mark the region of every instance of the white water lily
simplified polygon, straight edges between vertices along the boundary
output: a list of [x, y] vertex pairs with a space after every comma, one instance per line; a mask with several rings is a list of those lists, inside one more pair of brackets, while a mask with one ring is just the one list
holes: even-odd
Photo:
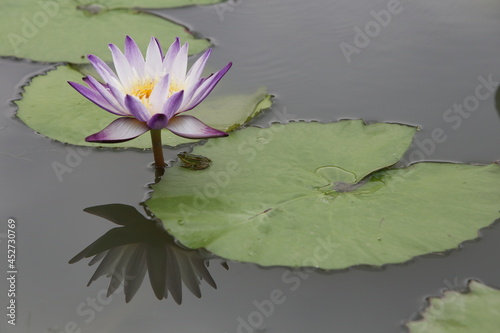
[[72, 82], [68, 83], [85, 97], [108, 112], [120, 116], [101, 131], [86, 137], [87, 142], [113, 143], [131, 140], [151, 130], [153, 146], [161, 146], [161, 137], [158, 131], [164, 128], [179, 136], [194, 139], [227, 136], [228, 134], [208, 126], [193, 116], [180, 114], [194, 108], [205, 99], [233, 64], [231, 62], [217, 72], [204, 78], [200, 76], [211, 53], [210, 48], [196, 61], [187, 73], [188, 43], [181, 46], [179, 38], [175, 39], [164, 56], [157, 38], [151, 38], [145, 59], [133, 38], [126, 36], [124, 54], [115, 44], [109, 44], [116, 73], [103, 61], [94, 55], [88, 55], [89, 60], [104, 82], [100, 82], [90, 75], [82, 79], [87, 85]]

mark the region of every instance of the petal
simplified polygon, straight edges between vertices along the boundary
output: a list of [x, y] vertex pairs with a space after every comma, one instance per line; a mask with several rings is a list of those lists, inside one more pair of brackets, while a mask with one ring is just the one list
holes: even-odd
[[195, 107], [205, 99], [215, 87], [222, 78], [232, 66], [232, 62], [229, 62], [226, 66], [212, 76], [206, 78], [196, 92], [194, 96], [190, 102], [190, 105], [187, 105], [185, 111], [192, 109]]
[[166, 115], [168, 119], [172, 118], [177, 112], [183, 101], [184, 91], [182, 90], [180, 91], [175, 93], [168, 99], [163, 108], [162, 113]]
[[208, 59], [212, 51], [212, 49], [208, 49], [192, 66], [187, 74], [186, 79], [186, 87], [188, 87], [192, 85], [199, 80]]
[[114, 97], [120, 105], [123, 110], [127, 110], [125, 111], [129, 114], [127, 115], [131, 115], [125, 104], [125, 100], [126, 94], [120, 89], [113, 85], [109, 84], [108, 85], [109, 90]]
[[124, 88], [126, 89], [132, 85], [134, 81], [135, 76], [126, 57], [123, 54], [120, 49], [113, 44], [108, 44], [109, 47], [112, 53], [113, 60], [117, 74]]
[[109, 104], [103, 96], [96, 91], [86, 86], [74, 82], [68, 81], [71, 86], [81, 94], [92, 102], [101, 108], [111, 113], [118, 115], [123, 115], [121, 111], [116, 110], [113, 106]]
[[102, 84], [96, 80], [92, 76], [88, 76], [82, 80], [95, 90], [108, 102], [111, 107], [112, 105], [115, 114], [125, 116], [129, 116], [130, 114], [117, 100], [109, 90]]
[[136, 70], [139, 77], [144, 77], [145, 62], [142, 54], [139, 48], [135, 42], [130, 36], [126, 36], [125, 43], [125, 56], [129, 62], [130, 66]]
[[107, 64], [98, 57], [94, 55], [90, 54], [87, 57], [88, 59], [101, 77], [104, 81], [105, 82], [116, 81], [120, 82], [119, 81], [118, 77], [116, 75]]
[[109, 125], [101, 131], [92, 135], [88, 136], [85, 140], [88, 142], [115, 143], [131, 140], [141, 135], [149, 130], [149, 128], [146, 124], [135, 119], [130, 117], [122, 117], [115, 120]]
[[171, 79], [172, 79], [180, 83], [184, 83], [185, 81], [187, 67], [188, 53], [188, 43], [185, 43], [179, 51], [171, 67], [169, 72], [171, 75]]
[[151, 115], [149, 111], [146, 107], [137, 97], [130, 95], [126, 95], [125, 100], [125, 104], [127, 108], [133, 116], [137, 119], [142, 122], [147, 122], [151, 117]]
[[160, 112], [162, 108], [168, 97], [169, 93], [170, 82], [170, 78], [169, 73], [161, 78], [155, 86], [149, 98], [150, 102], [156, 111], [157, 108]]
[[146, 71], [149, 76], [154, 77], [159, 74], [161, 74], [162, 68], [162, 53], [160, 44], [156, 38], [152, 37], [149, 44], [146, 54]]
[[203, 83], [206, 79], [201, 79], [197, 81], [197, 82], [190, 86], [186, 87], [182, 106], [180, 108], [181, 112], [187, 111], [191, 109], [192, 109], [191, 105], [194, 105], [194, 96], [196, 95], [199, 88]]
[[156, 113], [158, 114], [154, 114], [147, 123], [147, 126], [151, 129], [157, 130], [160, 129], [165, 128], [168, 122], [168, 119], [166, 115], [161, 113]]
[[163, 74], [169, 73], [180, 49], [180, 41], [178, 37], [177, 36], [174, 42], [173, 42], [167, 51], [167, 52], [164, 59], [163, 60], [163, 70], [166, 72]]
[[216, 137], [223, 136], [228, 136], [228, 134], [208, 126], [196, 118], [192, 116], [184, 115], [180, 115], [172, 118], [165, 127], [175, 134], [182, 137], [195, 139]]

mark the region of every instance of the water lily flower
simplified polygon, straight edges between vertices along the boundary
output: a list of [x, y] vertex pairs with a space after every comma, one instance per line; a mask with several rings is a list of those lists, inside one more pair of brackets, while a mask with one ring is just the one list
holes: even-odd
[[115, 44], [109, 44], [116, 73], [103, 61], [95, 55], [88, 55], [89, 60], [102, 79], [102, 83], [89, 75], [82, 79], [87, 85], [72, 82], [68, 83], [85, 97], [103, 109], [113, 114], [120, 116], [101, 131], [89, 136], [84, 140], [89, 142], [114, 143], [131, 140], [151, 130], [156, 167], [164, 165], [161, 147], [161, 130], [165, 128], [178, 136], [195, 139], [227, 136], [228, 134], [208, 126], [193, 116], [180, 114], [194, 108], [204, 100], [231, 67], [231, 62], [217, 72], [206, 77], [200, 77], [211, 52], [210, 48], [196, 61], [187, 73], [188, 43], [182, 45], [177, 37], [164, 55], [158, 40], [152, 37], [148, 46], [145, 59], [133, 38], [126, 36], [124, 54]]

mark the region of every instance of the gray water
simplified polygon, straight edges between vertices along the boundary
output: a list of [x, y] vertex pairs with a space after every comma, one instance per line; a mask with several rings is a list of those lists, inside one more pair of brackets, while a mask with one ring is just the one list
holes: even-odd
[[[415, 317], [425, 304], [425, 297], [440, 295], [443, 289], [464, 286], [468, 279], [474, 278], [500, 288], [500, 229], [498, 225], [482, 230], [480, 240], [463, 243], [462, 248], [446, 254], [421, 257], [401, 265], [390, 265], [381, 269], [353, 268], [346, 271], [299, 273], [283, 268], [262, 268], [255, 265], [230, 262], [228, 271], [213, 260], [209, 269], [218, 286], [217, 291], [202, 281], [202, 298], [198, 299], [185, 289], [183, 302], [179, 306], [171, 299], [158, 301], [146, 280], [132, 301], [126, 305], [122, 292], [103, 299], [109, 280], [102, 278], [85, 287], [95, 269], [83, 261], [69, 266], [68, 260], [115, 225], [83, 211], [87, 207], [112, 203], [126, 204], [142, 210], [139, 203], [147, 198], [148, 184], [154, 181], [150, 152], [95, 150], [73, 161], [72, 171], [59, 180], [52, 167], [52, 162], [67, 163], [66, 159], [74, 147], [55, 142], [35, 133], [15, 117], [15, 106], [9, 101], [19, 97], [20, 88], [28, 78], [49, 66], [0, 58], [0, 98], [3, 102], [0, 126], [1, 209], [3, 222], [0, 231], [2, 254], [6, 248], [7, 219], [12, 217], [17, 223], [17, 324], [14, 328], [1, 319], [1, 332], [228, 332], [248, 332], [241, 322], [263, 322], [258, 332], [404, 332], [403, 322]], [[276, 96], [273, 109], [287, 114], [288, 119], [331, 121], [348, 118], [406, 123], [422, 127], [406, 161], [427, 160], [489, 163], [500, 158], [500, 120], [494, 96], [500, 82], [500, 2], [489, 0], [403, 1], [386, 25], [372, 31], [368, 43], [357, 43], [359, 52], [346, 57], [340, 45], [355, 45], [356, 27], [363, 29], [375, 17], [369, 12], [385, 10], [390, 0], [353, 1], [246, 0], [215, 6], [191, 7], [157, 12], [184, 25], [215, 43], [209, 66], [219, 68], [233, 60], [234, 66], [218, 87], [218, 92], [252, 92], [263, 84]], [[275, 115], [271, 111], [255, 119], [256, 125], [267, 125]], [[282, 294], [279, 304], [259, 310], [279, 290]], [[472, 103], [475, 97], [479, 104], [468, 106], [472, 111], [453, 111], [454, 104]], [[447, 138], [441, 142], [432, 139], [432, 132], [442, 128]], [[6, 304], [7, 284], [5, 280], [0, 285], [1, 303]], [[176, 152], [165, 149], [166, 159], [174, 159]], [[478, 88], [487, 77], [496, 83]], [[0, 267], [7, 272], [3, 258]]]

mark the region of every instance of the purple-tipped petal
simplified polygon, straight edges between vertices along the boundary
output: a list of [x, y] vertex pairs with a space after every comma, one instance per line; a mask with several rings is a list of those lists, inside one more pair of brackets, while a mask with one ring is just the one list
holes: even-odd
[[185, 43], [181, 48], [178, 53], [170, 69], [171, 80], [175, 80], [179, 82], [185, 82], [187, 66], [188, 54], [188, 43]]
[[180, 110], [178, 113], [184, 112], [189, 110], [192, 109], [191, 105], [194, 105], [194, 97], [198, 92], [199, 87], [202, 85], [205, 79], [202, 78], [190, 86], [187, 86], [184, 95], [183, 103], [180, 108]]
[[113, 44], [108, 45], [112, 53], [112, 56], [116, 71], [121, 82], [124, 88], [129, 88], [133, 83], [135, 76], [129, 63], [125, 56], [117, 46]]
[[169, 120], [167, 116], [166, 115], [161, 113], [156, 113], [158, 114], [153, 115], [147, 123], [147, 126], [151, 129], [158, 130], [163, 128], [167, 125]]
[[142, 122], [147, 122], [151, 117], [151, 115], [149, 111], [146, 107], [137, 97], [130, 95], [126, 95], [125, 100], [125, 104], [127, 108], [135, 118]]
[[192, 109], [195, 107], [205, 99], [215, 87], [222, 78], [232, 66], [232, 62], [229, 62], [226, 66], [219, 71], [213, 75], [205, 79], [202, 84], [197, 91], [195, 95], [192, 99], [190, 105], [187, 106], [185, 110]]
[[167, 51], [167, 52], [163, 60], [163, 67], [166, 72], [166, 73], [170, 73], [172, 68], [172, 66], [179, 52], [180, 48], [180, 40], [177, 36], [174, 42], [173, 42]]
[[204, 53], [192, 66], [186, 76], [186, 86], [190, 86], [196, 82], [198, 81], [202, 74], [203, 70], [210, 55], [213, 49], [209, 49], [204, 52]]
[[161, 70], [162, 72], [162, 54], [161, 47], [158, 40], [152, 36], [146, 53], [146, 68], [147, 74], [153, 77], [157, 75], [162, 75]]
[[84, 140], [88, 142], [113, 143], [117, 143], [131, 140], [143, 134], [149, 130], [149, 127], [144, 123], [137, 120], [133, 118], [127, 117], [123, 117], [115, 120], [109, 125], [101, 131], [89, 136]]
[[120, 105], [122, 109], [127, 111], [129, 116], [130, 115], [131, 115], [125, 104], [125, 100], [126, 94], [121, 90], [117, 87], [111, 84], [108, 84], [107, 87], [108, 87], [110, 92], [116, 100]]
[[145, 62], [142, 54], [139, 48], [135, 42], [130, 36], [126, 36], [125, 43], [125, 55], [131, 67], [135, 69], [140, 77], [144, 77]]
[[83, 79], [85, 83], [86, 83], [92, 88], [98, 92], [112, 107], [115, 114], [123, 116], [130, 116], [130, 113], [125, 109], [122, 106], [116, 99], [110, 91], [102, 84], [96, 80], [92, 76], [88, 76]]
[[157, 107], [160, 111], [167, 99], [169, 94], [170, 81], [170, 77], [168, 73], [167, 75], [163, 76], [158, 82], [151, 93], [149, 100], [151, 104], [156, 109]]
[[180, 115], [172, 118], [165, 127], [175, 134], [182, 137], [194, 139], [209, 138], [213, 137], [228, 136], [228, 134], [208, 126], [196, 118], [192, 116], [184, 115]]
[[96, 91], [88, 87], [78, 83], [67, 81], [71, 86], [81, 94], [92, 102], [101, 108], [113, 114], [122, 116], [122, 113], [117, 111], [113, 106], [109, 104], [103, 96]]
[[183, 101], [184, 91], [182, 90], [180, 91], [175, 93], [168, 99], [163, 108], [162, 113], [166, 115], [168, 119], [172, 118], [177, 112]]
[[87, 57], [88, 59], [101, 77], [104, 81], [105, 82], [109, 83], [110, 81], [114, 81], [119, 82], [119, 80], [115, 73], [111, 69], [107, 64], [98, 57], [94, 55], [90, 54]]

